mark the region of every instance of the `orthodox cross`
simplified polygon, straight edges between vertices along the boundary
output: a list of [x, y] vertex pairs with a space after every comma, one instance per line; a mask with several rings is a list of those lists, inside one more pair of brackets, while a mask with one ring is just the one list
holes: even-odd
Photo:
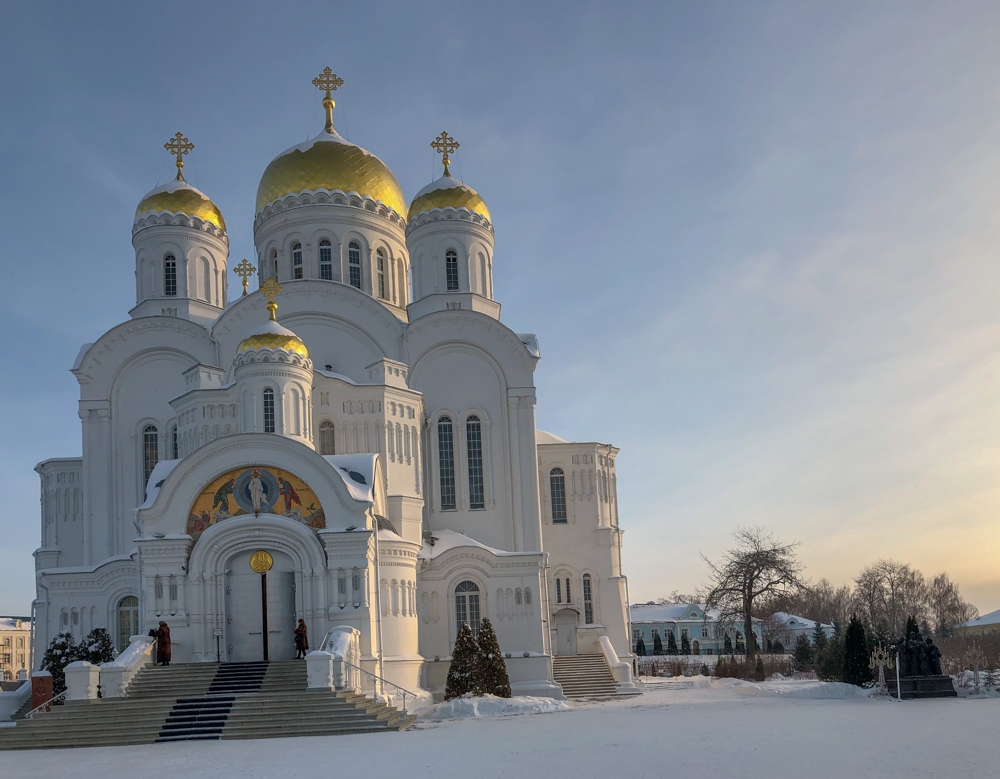
[[272, 277], [266, 280], [258, 290], [268, 298], [267, 309], [269, 313], [269, 320], [276, 321], [275, 313], [277, 309], [276, 298], [281, 292], [283, 288], [278, 283], [276, 279]]
[[887, 688], [885, 677], [885, 668], [893, 669], [894, 665], [893, 657], [887, 649], [879, 644], [872, 653], [869, 660], [869, 668], [874, 671], [878, 670], [877, 685], [879, 694], [882, 695], [886, 694]]
[[181, 169], [184, 167], [183, 156], [195, 148], [193, 144], [178, 131], [164, 146], [168, 152], [176, 156], [177, 180], [185, 180]]
[[325, 93], [323, 104], [326, 114], [326, 122], [325, 131], [332, 134], [334, 132], [333, 125], [333, 110], [335, 103], [330, 92], [336, 91], [338, 87], [342, 86], [345, 82], [332, 72], [331, 67], [326, 67], [320, 75], [312, 80], [312, 84]]
[[242, 295], [245, 296], [248, 294], [248, 280], [257, 270], [244, 258], [241, 263], [234, 268], [234, 272], [239, 276], [242, 277], [243, 291]]
[[442, 160], [445, 170], [444, 175], [450, 178], [449, 162], [450, 164], [450, 153], [458, 149], [460, 145], [453, 138], [443, 131], [439, 137], [429, 145], [440, 153], [444, 156]]

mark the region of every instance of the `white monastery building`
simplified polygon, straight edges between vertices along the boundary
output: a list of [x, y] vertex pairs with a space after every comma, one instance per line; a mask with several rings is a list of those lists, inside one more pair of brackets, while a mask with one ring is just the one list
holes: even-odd
[[[171, 628], [174, 663], [292, 659], [294, 626], [304, 618], [314, 650], [335, 626], [359, 630], [362, 667], [408, 689], [442, 691], [458, 627], [490, 617], [504, 651], [515, 694], [562, 695], [553, 673], [553, 656], [602, 653], [630, 659], [614, 446], [570, 442], [535, 429], [537, 339], [503, 325], [493, 291], [494, 223], [481, 195], [449, 175], [449, 155], [459, 146], [445, 133], [432, 145], [444, 155], [444, 175], [418, 192], [408, 206], [396, 177], [375, 155], [343, 139], [334, 128], [332, 91], [343, 83], [327, 69], [314, 83], [325, 93], [326, 125], [314, 138], [281, 152], [264, 170], [256, 195], [254, 230], [257, 260], [234, 268], [244, 279], [243, 295], [228, 295], [229, 238], [223, 215], [210, 198], [184, 181], [182, 157], [194, 147], [179, 133], [165, 146], [176, 156], [177, 178], [149, 192], [138, 205], [132, 227], [137, 301], [126, 320], [81, 349], [72, 370], [79, 383], [83, 457], [51, 459], [37, 465], [42, 491], [41, 546], [35, 553], [37, 576], [35, 666], [52, 637], [65, 630], [80, 638], [95, 627], [108, 627], [120, 648], [165, 620]], [[246, 279], [256, 273], [262, 290], [248, 294]]]

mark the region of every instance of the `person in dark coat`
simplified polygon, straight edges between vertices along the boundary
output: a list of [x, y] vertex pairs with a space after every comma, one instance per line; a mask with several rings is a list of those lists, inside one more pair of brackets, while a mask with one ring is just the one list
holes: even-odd
[[304, 619], [299, 618], [297, 626], [294, 631], [294, 638], [296, 649], [296, 659], [304, 658], [308, 649], [307, 628]]
[[159, 621], [159, 627], [155, 633], [157, 640], [157, 664], [164, 666], [168, 666], [171, 658], [171, 650], [170, 631], [166, 621]]

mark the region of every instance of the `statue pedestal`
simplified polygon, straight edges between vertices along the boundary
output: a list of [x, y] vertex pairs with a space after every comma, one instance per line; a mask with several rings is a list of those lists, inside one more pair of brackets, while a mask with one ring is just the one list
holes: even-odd
[[[947, 675], [901, 677], [900, 682], [901, 699], [912, 699], [958, 697], [951, 677]], [[896, 679], [894, 675], [886, 679], [889, 696], [897, 697]], [[889, 677], [890, 671], [885, 674]]]

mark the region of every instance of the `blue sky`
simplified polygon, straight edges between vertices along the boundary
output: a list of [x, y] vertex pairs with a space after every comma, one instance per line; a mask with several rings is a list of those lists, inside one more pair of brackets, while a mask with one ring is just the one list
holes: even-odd
[[496, 223], [495, 291], [508, 326], [538, 333], [543, 357], [536, 374], [539, 426], [571, 439], [620, 445], [619, 494], [632, 599], [636, 602], [704, 583], [700, 552], [716, 557], [736, 524], [763, 524], [800, 546], [810, 576], [844, 583], [878, 556], [908, 561], [930, 575], [946, 569], [983, 612], [1000, 607], [1000, 405], [997, 401], [1000, 335], [1000, 174], [1000, 7], [993, 3], [491, 3], [445, 6], [439, 3], [32, 3], [6, 7], [0, 35], [0, 143], [6, 381], [0, 385], [0, 484], [6, 509], [0, 521], [0, 613], [27, 612], [34, 592], [32, 554], [39, 537], [37, 461], [81, 453], [76, 382], [68, 370], [80, 346], [126, 318], [134, 300], [131, 218], [140, 197], [174, 170], [161, 145], [179, 129], [196, 144], [184, 174], [220, 205], [230, 230], [232, 263], [253, 255], [252, 224], [256, 184], [270, 158], [322, 128], [321, 100], [309, 81], [327, 64], [344, 79], [335, 116], [339, 132], [382, 157], [410, 197], [440, 170], [428, 143], [444, 128], [463, 144], [451, 168], [486, 198]]

